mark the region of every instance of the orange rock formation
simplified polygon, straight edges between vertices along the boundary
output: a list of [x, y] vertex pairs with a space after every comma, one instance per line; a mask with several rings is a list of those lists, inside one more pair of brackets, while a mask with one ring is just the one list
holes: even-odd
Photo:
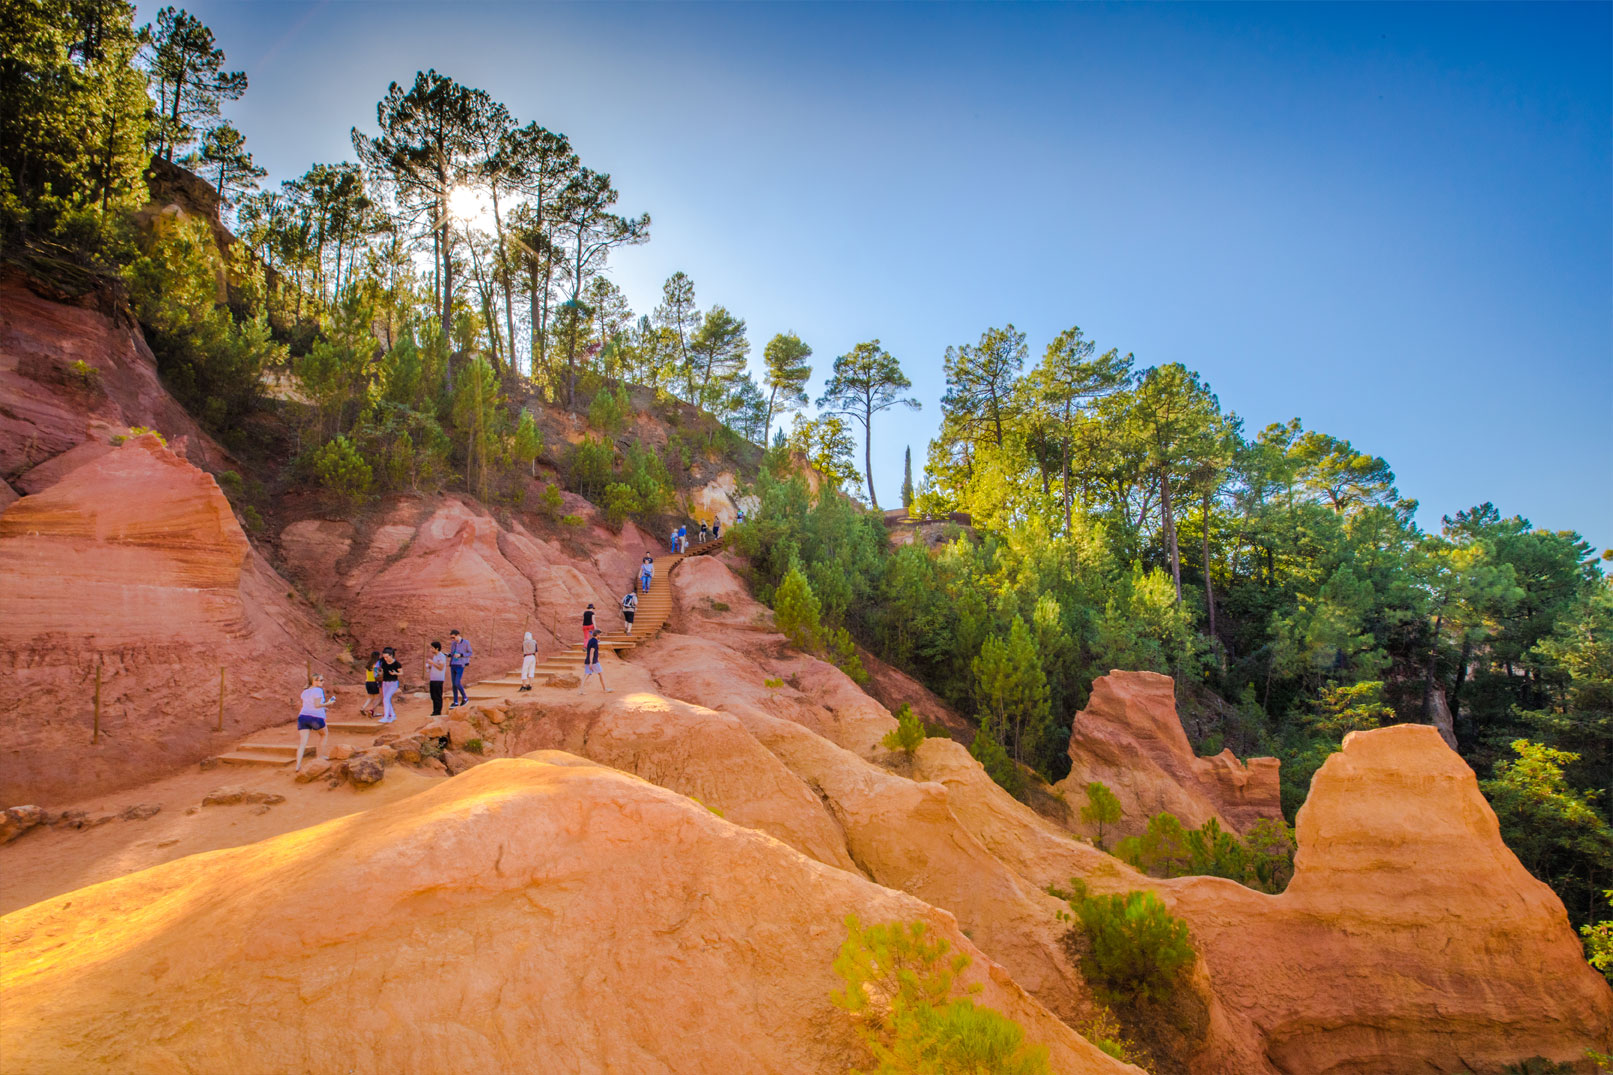
[[1073, 802], [1085, 802], [1085, 786], [1094, 780], [1107, 784], [1120, 800], [1125, 818], [1117, 829], [1122, 835], [1141, 833], [1152, 815], [1167, 811], [1192, 828], [1214, 817], [1225, 827], [1241, 833], [1260, 818], [1281, 818], [1277, 758], [1255, 758], [1241, 764], [1229, 750], [1209, 759], [1195, 756], [1177, 717], [1172, 678], [1154, 673], [1115, 671], [1095, 681], [1087, 707], [1074, 718], [1069, 748], [1072, 765], [1069, 775], [1056, 786]]
[[849, 1023], [828, 999], [839, 983], [831, 970], [849, 912], [868, 922], [923, 919], [974, 961], [963, 978], [981, 987], [977, 1001], [1006, 1013], [1051, 1050], [1053, 1069], [1067, 1075], [1138, 1072], [1105, 1056], [1050, 1014], [962, 936], [950, 914], [805, 857], [769, 837], [731, 824], [687, 799], [616, 772], [561, 756], [558, 764], [518, 759], [487, 764], [408, 800], [238, 849], [187, 858], [19, 911], [0, 920], [6, 1002], [0, 1010], [0, 1048], [10, 1069], [42, 1074], [96, 1070], [145, 1073], [289, 1070], [418, 1073], [489, 1072], [844, 1072], [859, 1056]]

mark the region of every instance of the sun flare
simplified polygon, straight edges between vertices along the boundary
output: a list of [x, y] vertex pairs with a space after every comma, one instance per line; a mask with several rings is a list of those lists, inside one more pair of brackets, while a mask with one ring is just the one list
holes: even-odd
[[484, 226], [491, 222], [491, 209], [484, 191], [467, 185], [454, 186], [449, 192], [448, 201], [449, 216], [462, 224], [476, 226]]

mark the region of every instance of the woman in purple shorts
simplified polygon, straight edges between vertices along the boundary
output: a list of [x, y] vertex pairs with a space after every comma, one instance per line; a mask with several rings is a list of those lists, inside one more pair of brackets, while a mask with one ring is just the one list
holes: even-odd
[[295, 770], [300, 772], [302, 759], [312, 731], [319, 731], [320, 738], [316, 756], [323, 761], [328, 735], [326, 716], [326, 707], [335, 699], [335, 691], [327, 695], [324, 689], [324, 678], [322, 674], [314, 674], [308, 688], [301, 693], [301, 707], [298, 718], [299, 744], [296, 757]]

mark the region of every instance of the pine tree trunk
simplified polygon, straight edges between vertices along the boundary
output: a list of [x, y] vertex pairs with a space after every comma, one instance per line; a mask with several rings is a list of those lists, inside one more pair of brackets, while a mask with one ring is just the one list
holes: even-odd
[[865, 428], [865, 472], [872, 509], [878, 511], [878, 506], [871, 469], [871, 412], [865, 412], [864, 420]]
[[1205, 494], [1203, 508], [1203, 552], [1204, 580], [1209, 634], [1212, 640], [1216, 638], [1216, 611], [1211, 576], [1211, 566], [1209, 532], [1209, 520], [1211, 499], [1208, 493]]
[[1160, 481], [1163, 522], [1169, 549], [1171, 568], [1177, 603], [1182, 601], [1182, 592], [1179, 549], [1172, 508], [1168, 478], [1166, 472], [1160, 471]]

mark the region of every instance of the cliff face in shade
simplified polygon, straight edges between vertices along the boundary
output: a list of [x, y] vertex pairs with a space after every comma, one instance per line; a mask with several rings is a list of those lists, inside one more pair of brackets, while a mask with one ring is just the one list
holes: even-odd
[[10, 1068], [38, 1073], [108, 1070], [135, 1073], [291, 1070], [414, 1073], [463, 1072], [842, 1073], [861, 1058], [848, 1019], [829, 1002], [839, 981], [831, 970], [849, 913], [869, 922], [922, 919], [974, 961], [962, 977], [981, 988], [976, 1000], [1005, 1013], [1050, 1050], [1053, 1070], [1069, 1075], [1138, 1074], [1099, 1052], [1039, 1005], [962, 935], [950, 914], [803, 856], [770, 837], [728, 823], [688, 799], [626, 775], [559, 754], [556, 765], [539, 760], [497, 760], [401, 802], [252, 845], [184, 859], [33, 906], [0, 919], [6, 1004], [0, 1011], [0, 1044]]
[[50, 461], [72, 449], [87, 446], [95, 455], [107, 450], [109, 437], [138, 425], [159, 431], [177, 451], [182, 437], [187, 454], [210, 465], [221, 463], [224, 456], [160, 384], [152, 354], [137, 329], [96, 309], [58, 303], [42, 298], [14, 279], [0, 279], [0, 476], [19, 493], [39, 492], [71, 469]]
[[1087, 707], [1074, 718], [1068, 751], [1072, 764], [1070, 774], [1056, 786], [1075, 804], [1085, 803], [1085, 785], [1096, 780], [1108, 785], [1120, 800], [1125, 818], [1115, 829], [1119, 836], [1141, 834], [1151, 816], [1167, 810], [1189, 827], [1198, 827], [1213, 817], [1225, 828], [1242, 833], [1262, 818], [1281, 819], [1277, 758], [1254, 758], [1243, 764], [1228, 750], [1212, 758], [1196, 757], [1177, 717], [1172, 678], [1154, 673], [1116, 671], [1096, 680]]
[[[320, 668], [337, 654], [315, 624], [285, 597], [285, 584], [251, 548], [215, 481], [146, 435], [99, 454], [44, 491], [15, 501], [0, 516], [0, 585], [6, 612], [0, 619], [0, 663], [20, 705], [9, 708], [0, 769], [0, 802], [66, 800], [143, 782], [216, 751], [216, 744], [294, 715], [308, 660]], [[102, 736], [92, 745], [93, 685], [97, 660], [102, 663]], [[226, 675], [225, 737], [215, 733], [221, 665]]]

